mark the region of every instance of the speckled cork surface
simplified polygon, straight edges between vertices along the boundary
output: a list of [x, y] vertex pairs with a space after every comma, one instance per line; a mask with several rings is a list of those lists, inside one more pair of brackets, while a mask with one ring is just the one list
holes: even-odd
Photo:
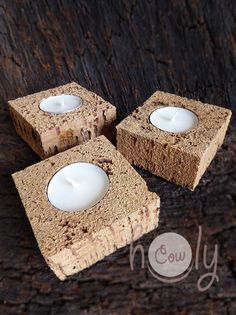
[[[126, 160], [103, 135], [95, 139], [49, 158], [12, 175], [41, 251], [50, 267], [61, 280], [97, 262], [117, 249], [130, 243], [135, 236], [133, 234], [136, 228], [144, 234], [158, 226], [160, 199], [156, 194], [149, 192], [145, 182]], [[91, 208], [81, 212], [68, 212], [57, 210], [47, 199], [47, 185], [53, 175], [64, 166], [78, 161], [83, 161], [93, 163], [103, 168], [109, 176], [110, 184], [109, 190], [104, 198], [97, 204]]]
[[[114, 130], [114, 122], [116, 119], [116, 108], [112, 105], [94, 93], [86, 89], [74, 82], [68, 84], [13, 100], [8, 102], [11, 116], [17, 132], [41, 158], [46, 158], [74, 146], [85, 142], [102, 134], [112, 137]], [[82, 106], [70, 112], [63, 114], [52, 114], [40, 110], [39, 106], [42, 99], [51, 96], [59, 95], [62, 94], [69, 94], [78, 96], [82, 98]]]
[[[146, 102], [120, 123], [117, 127], [117, 148], [127, 159], [131, 163], [147, 170], [154, 174], [162, 177], [177, 184], [188, 188], [194, 190], [222, 143], [231, 117], [231, 111], [227, 109], [217, 106], [163, 92], [157, 91]], [[173, 106], [185, 108], [194, 112], [198, 117], [199, 122], [197, 127], [186, 132], [178, 133], [174, 133], [163, 131], [153, 126], [150, 122], [149, 118], [151, 113], [156, 109], [167, 106]]]

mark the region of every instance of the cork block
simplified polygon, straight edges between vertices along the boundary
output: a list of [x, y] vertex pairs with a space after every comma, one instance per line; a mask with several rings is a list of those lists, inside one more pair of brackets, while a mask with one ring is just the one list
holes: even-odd
[[[43, 159], [74, 146], [85, 142], [102, 134], [111, 137], [115, 128], [114, 123], [116, 116], [116, 108], [91, 91], [89, 91], [76, 83], [72, 83], [16, 99], [8, 102], [10, 112], [16, 131], [35, 152]], [[81, 106], [70, 112], [59, 114], [54, 114], [41, 110], [39, 106], [41, 101], [51, 96], [61, 95], [62, 94], [73, 95], [81, 97]]]
[[[50, 267], [61, 280], [90, 266], [113, 252], [117, 249], [126, 245], [136, 238], [136, 230], [140, 236], [157, 227], [159, 214], [160, 200], [156, 194], [148, 191], [146, 183], [127, 161], [103, 135], [82, 145], [76, 146], [66, 151], [44, 160], [12, 175], [42, 254]], [[104, 198], [94, 206], [86, 210], [69, 212], [58, 210], [49, 202], [47, 192], [48, 183], [54, 174], [66, 165], [80, 161], [92, 163], [99, 166], [107, 173], [110, 182], [109, 189]]]
[[[202, 176], [211, 162], [224, 139], [231, 115], [231, 111], [227, 109], [213, 105], [208, 104], [167, 93], [158, 91], [151, 96], [142, 106], [138, 108], [129, 116], [122, 121], [117, 127], [117, 148], [127, 159], [131, 163], [149, 171], [154, 174], [179, 185], [193, 190], [198, 184]], [[174, 106], [188, 109], [197, 115], [198, 119], [198, 123], [196, 127], [188, 131], [174, 133], [161, 130], [152, 125], [150, 121], [150, 116], [153, 111], [168, 106]]]

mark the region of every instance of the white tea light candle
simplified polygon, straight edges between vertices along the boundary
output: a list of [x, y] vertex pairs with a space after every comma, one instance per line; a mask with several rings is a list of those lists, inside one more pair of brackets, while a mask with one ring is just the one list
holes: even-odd
[[109, 188], [109, 179], [105, 171], [101, 168], [91, 163], [82, 162], [78, 162], [66, 166], [59, 170], [51, 179], [49, 183], [47, 192], [48, 196], [48, 199], [52, 205], [58, 209], [65, 211], [82, 211], [91, 207], [98, 203], [105, 195]]
[[185, 132], [190, 130], [194, 128], [198, 125], [198, 117], [191, 111], [184, 108], [176, 107], [171, 107], [167, 106], [169, 107], [165, 107], [157, 109], [150, 115], [150, 122], [156, 127], [164, 131], [176, 133], [179, 132]]
[[40, 103], [39, 108], [43, 111], [54, 114], [61, 114], [69, 112], [74, 110], [82, 105], [82, 100], [79, 96], [60, 94], [62, 95], [51, 96], [47, 98], [42, 100]]

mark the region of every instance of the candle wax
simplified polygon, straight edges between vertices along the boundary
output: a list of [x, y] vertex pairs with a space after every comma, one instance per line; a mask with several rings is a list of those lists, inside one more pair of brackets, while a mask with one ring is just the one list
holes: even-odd
[[150, 116], [150, 122], [156, 127], [164, 131], [176, 133], [179, 132], [185, 132], [190, 130], [194, 128], [198, 125], [198, 119], [196, 115], [191, 111], [187, 109], [178, 107], [171, 107], [167, 106], [169, 107], [165, 107], [155, 110]]
[[82, 100], [79, 96], [60, 94], [62, 95], [51, 96], [47, 98], [42, 100], [40, 103], [39, 108], [43, 111], [54, 114], [61, 114], [69, 112], [74, 110], [82, 105]]
[[48, 199], [52, 205], [58, 209], [65, 211], [82, 211], [86, 209], [90, 208], [96, 204], [104, 197], [107, 192], [109, 188], [109, 179], [105, 171], [101, 168], [94, 164], [90, 163], [82, 162], [78, 162], [66, 166], [59, 170], [51, 179], [49, 183], [47, 191]]

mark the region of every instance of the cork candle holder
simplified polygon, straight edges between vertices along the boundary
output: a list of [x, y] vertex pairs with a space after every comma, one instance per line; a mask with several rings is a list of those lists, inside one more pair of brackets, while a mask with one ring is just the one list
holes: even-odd
[[10, 112], [16, 131], [35, 152], [43, 159], [74, 146], [85, 142], [102, 134], [108, 137], [112, 137], [114, 129], [114, 122], [116, 118], [116, 108], [94, 93], [85, 89], [76, 83], [72, 83], [16, 99], [8, 102]]
[[[135, 237], [135, 231], [139, 229], [139, 236], [157, 227], [160, 203], [160, 199], [155, 193], [149, 192], [145, 182], [129, 163], [103, 135], [94, 139], [44, 160], [12, 175], [40, 249], [48, 265], [61, 280], [81, 270], [90, 266], [113, 252], [117, 249], [130, 243]], [[75, 166], [79, 168], [72, 172], [73, 177], [69, 177], [68, 169]], [[93, 191], [93, 201], [90, 206], [86, 203]], [[96, 193], [102, 194], [101, 198], [97, 199]], [[76, 176], [78, 170], [82, 176]]]
[[126, 158], [129, 162], [177, 184], [192, 190], [197, 186], [202, 176], [211, 162], [224, 139], [231, 115], [231, 111], [227, 109], [213, 105], [208, 104], [167, 93], [158, 91], [151, 96], [145, 103], [126, 118], [117, 126], [117, 148]]

